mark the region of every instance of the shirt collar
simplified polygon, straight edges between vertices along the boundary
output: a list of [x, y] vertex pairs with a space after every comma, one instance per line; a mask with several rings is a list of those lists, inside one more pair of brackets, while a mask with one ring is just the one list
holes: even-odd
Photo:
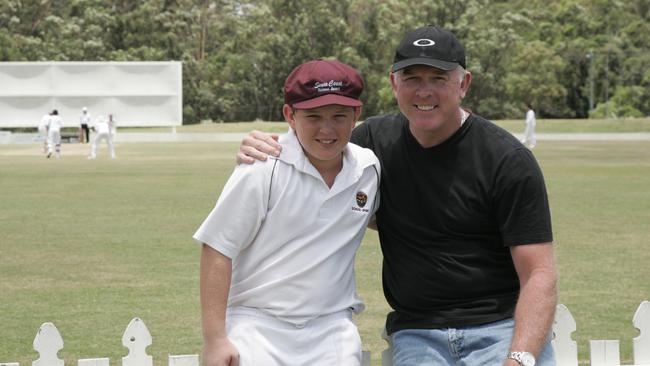
[[[316, 174], [320, 175], [311, 163], [305, 154], [294, 130], [290, 129], [286, 134], [280, 135], [279, 142], [282, 146], [282, 151], [280, 155], [277, 159], [293, 166], [298, 170], [312, 174]], [[368, 155], [373, 154], [359, 154], [357, 150], [363, 149], [362, 148], [349, 142], [346, 146], [343, 152], [343, 166], [342, 170], [339, 174], [339, 176], [345, 175], [353, 173], [355, 178], [353, 179], [358, 179], [365, 168], [375, 163]]]

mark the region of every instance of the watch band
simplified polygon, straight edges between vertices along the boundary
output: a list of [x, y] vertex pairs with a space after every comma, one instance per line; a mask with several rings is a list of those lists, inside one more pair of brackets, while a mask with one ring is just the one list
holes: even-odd
[[507, 356], [508, 359], [512, 359], [516, 361], [522, 366], [535, 366], [536, 361], [535, 358], [531, 353], [527, 352], [509, 352]]

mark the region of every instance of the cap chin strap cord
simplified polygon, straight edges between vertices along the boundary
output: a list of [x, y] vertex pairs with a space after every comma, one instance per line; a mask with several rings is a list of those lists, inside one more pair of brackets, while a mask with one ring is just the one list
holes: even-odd
[[267, 204], [267, 211], [270, 204], [272, 189], [274, 173], [279, 159], [275, 159], [271, 175], [269, 187], [269, 194]]

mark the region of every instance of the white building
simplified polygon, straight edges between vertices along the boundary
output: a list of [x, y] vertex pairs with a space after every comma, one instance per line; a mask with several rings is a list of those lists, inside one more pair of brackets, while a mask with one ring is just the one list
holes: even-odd
[[97, 116], [112, 114], [120, 127], [137, 126], [173, 126], [182, 125], [182, 62], [0, 62], [0, 127], [36, 127], [44, 113], [57, 109], [66, 127], [79, 127], [79, 117], [83, 107], [87, 107], [93, 119]]

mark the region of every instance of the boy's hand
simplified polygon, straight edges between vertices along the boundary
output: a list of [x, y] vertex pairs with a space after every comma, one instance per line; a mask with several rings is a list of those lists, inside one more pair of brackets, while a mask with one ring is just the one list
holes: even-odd
[[203, 366], [239, 366], [239, 353], [235, 346], [229, 341], [227, 337], [220, 337], [209, 343], [205, 343], [203, 350]]
[[281, 146], [277, 141], [279, 137], [277, 134], [271, 134], [255, 130], [253, 130], [243, 139], [237, 154], [237, 163], [240, 164], [244, 163], [247, 164], [251, 164], [256, 160], [265, 161], [269, 155], [276, 156], [280, 156]]

